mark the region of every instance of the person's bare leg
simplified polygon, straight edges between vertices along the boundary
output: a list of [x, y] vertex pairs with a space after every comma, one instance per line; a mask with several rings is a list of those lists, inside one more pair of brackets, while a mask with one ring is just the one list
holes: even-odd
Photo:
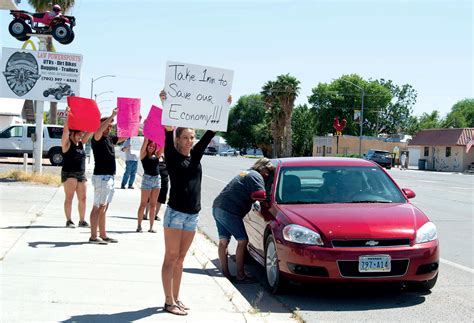
[[66, 218], [68, 221], [71, 220], [72, 206], [72, 202], [77, 185], [78, 184], [77, 179], [73, 178], [69, 178], [63, 183], [65, 195], [64, 208]]
[[221, 270], [224, 276], [228, 278], [232, 277], [231, 276], [228, 266], [228, 248], [229, 240], [225, 239], [221, 239], [219, 240], [218, 251], [218, 255], [221, 266]]
[[106, 213], [108, 205], [109, 204], [104, 204], [106, 205], [100, 205], [98, 209], [98, 223], [99, 233], [100, 237], [105, 237], [107, 236], [105, 227], [106, 223]]
[[93, 207], [90, 214], [90, 218], [91, 234], [91, 239], [96, 239], [97, 237], [98, 222], [99, 214], [99, 207], [95, 206], [93, 206]]
[[175, 301], [179, 299], [180, 285], [182, 276], [183, 268], [183, 262], [195, 235], [195, 231], [190, 231], [182, 230], [180, 245], [179, 246], [179, 254], [174, 267], [173, 276], [173, 294], [175, 298]]
[[85, 221], [86, 203], [86, 199], [87, 183], [84, 179], [82, 182], [77, 182], [76, 192], [78, 200], [78, 210], [80, 218], [80, 221]]
[[163, 288], [165, 296], [165, 304], [175, 304], [175, 297], [173, 291], [173, 278], [174, 268], [178, 259], [181, 239], [182, 230], [171, 228], [164, 228], [165, 252], [162, 268], [162, 280]]
[[149, 201], [150, 206], [149, 215], [150, 227], [149, 231], [153, 231], [153, 224], [154, 226], [155, 217], [153, 216], [155, 213], [157, 203], [157, 199], [160, 191], [160, 189], [153, 189], [152, 191], [151, 189], [150, 199], [150, 203]]
[[146, 190], [142, 189], [141, 191], [141, 195], [140, 204], [137, 214], [138, 226], [137, 230], [139, 227], [141, 230], [141, 224], [143, 219], [144, 213], [144, 211], [147, 205], [151, 192], [151, 190]]
[[236, 256], [237, 278], [238, 280], [243, 279], [245, 279], [246, 276], [244, 268], [244, 264], [246, 249], [248, 242], [248, 240], [239, 240], [238, 242], [237, 240]]

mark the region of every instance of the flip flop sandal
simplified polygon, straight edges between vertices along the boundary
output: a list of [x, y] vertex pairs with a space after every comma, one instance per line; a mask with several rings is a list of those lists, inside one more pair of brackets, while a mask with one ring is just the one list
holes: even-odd
[[149, 229], [148, 232], [152, 233], [156, 233], [156, 230], [153, 229]]
[[175, 315], [184, 316], [189, 314], [177, 305], [175, 304], [167, 304], [165, 303], [163, 307], [163, 310], [167, 312]]
[[190, 310], [190, 308], [183, 304], [180, 300], [176, 300], [176, 302], [177, 306], [183, 310]]

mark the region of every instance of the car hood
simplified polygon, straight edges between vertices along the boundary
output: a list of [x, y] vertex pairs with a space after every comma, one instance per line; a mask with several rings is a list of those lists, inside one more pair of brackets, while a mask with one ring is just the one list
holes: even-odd
[[308, 204], [302, 205], [279, 205], [279, 207], [290, 223], [298, 224], [317, 231], [329, 240], [338, 239], [405, 238], [413, 239], [418, 228], [426, 222], [429, 221], [425, 214], [409, 203], [396, 203], [384, 204], [334, 204], [312, 205]]

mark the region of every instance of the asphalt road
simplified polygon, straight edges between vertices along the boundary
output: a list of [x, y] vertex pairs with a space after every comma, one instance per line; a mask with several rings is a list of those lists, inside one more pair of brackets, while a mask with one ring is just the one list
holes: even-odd
[[[473, 236], [474, 232], [473, 215], [473, 191], [474, 176], [461, 174], [424, 172], [393, 169], [388, 172], [403, 187], [412, 188], [417, 195], [412, 202], [426, 213], [437, 226], [441, 247], [441, 255], [440, 276], [437, 284], [431, 293], [424, 293], [411, 288], [401, 290], [398, 286], [384, 285], [367, 287], [361, 286], [307, 285], [303, 286], [293, 285], [288, 294], [279, 296], [268, 295], [265, 288], [263, 268], [256, 264], [252, 264], [247, 267], [259, 279], [260, 284], [238, 286], [239, 290], [253, 304], [263, 312], [267, 311], [298, 310], [298, 314], [307, 322], [320, 322], [373, 321], [382, 322], [403, 321], [444, 322], [449, 321], [472, 322], [474, 318], [474, 301]], [[203, 160], [202, 207], [199, 228], [214, 241], [218, 240], [215, 225], [211, 213], [212, 201], [225, 185], [242, 169], [246, 169], [253, 164], [254, 160], [238, 157], [205, 156]], [[235, 243], [229, 249], [235, 251]]]

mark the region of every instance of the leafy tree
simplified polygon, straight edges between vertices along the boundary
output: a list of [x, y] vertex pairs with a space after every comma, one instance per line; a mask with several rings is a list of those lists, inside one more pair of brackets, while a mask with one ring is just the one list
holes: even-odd
[[259, 128], [256, 128], [257, 125], [264, 123], [265, 114], [266, 112], [262, 96], [258, 94], [253, 94], [240, 97], [235, 106], [231, 108], [229, 113], [228, 132], [221, 134], [226, 140], [228, 144], [241, 150], [248, 148], [261, 148], [261, 138], [258, 138], [258, 134]]
[[296, 78], [288, 74], [277, 76], [277, 81], [268, 81], [262, 88], [262, 94], [267, 107], [271, 112], [273, 119], [272, 128], [276, 151], [274, 152], [280, 157], [288, 157], [292, 155], [292, 132], [291, 119], [295, 101], [300, 89], [299, 84], [301, 83]]
[[306, 104], [297, 106], [293, 111], [292, 118], [293, 139], [292, 137], [293, 149], [293, 156], [312, 156], [313, 134], [313, 121], [311, 117], [311, 110]]
[[474, 99], [468, 98], [463, 100], [459, 101], [455, 104], [453, 106], [450, 112], [442, 123], [443, 127], [447, 128], [448, 127], [459, 128], [470, 127], [474, 127]]
[[425, 112], [418, 119], [418, 130], [430, 129], [441, 128], [441, 124], [442, 120], [441, 119], [438, 111], [436, 110], [435, 110], [430, 113], [429, 114]]
[[315, 134], [323, 135], [335, 132], [332, 126], [334, 117], [344, 118], [348, 121], [344, 134], [359, 135], [360, 131], [360, 125], [353, 120], [354, 110], [361, 110], [362, 104], [362, 88], [364, 91], [364, 118], [363, 134], [368, 135], [377, 135], [382, 128], [381, 123], [380, 112], [388, 106], [392, 98], [392, 96], [389, 89], [377, 81], [366, 81], [356, 74], [344, 75], [330, 83], [320, 83], [314, 88], [308, 100], [312, 107], [312, 111], [315, 129]]
[[[29, 4], [34, 8], [36, 12], [41, 12], [48, 11], [52, 10], [52, 5], [55, 4], [61, 6], [63, 15], [65, 13], [74, 6], [75, 2], [74, 0], [53, 0], [55, 1], [47, 0], [28, 0]], [[50, 102], [50, 124], [57, 124], [57, 102]], [[48, 37], [46, 41], [46, 47], [47, 51], [53, 51], [52, 37]], [[27, 103], [26, 101], [31, 101], [26, 99], [25, 105], [30, 104], [29, 102]]]

